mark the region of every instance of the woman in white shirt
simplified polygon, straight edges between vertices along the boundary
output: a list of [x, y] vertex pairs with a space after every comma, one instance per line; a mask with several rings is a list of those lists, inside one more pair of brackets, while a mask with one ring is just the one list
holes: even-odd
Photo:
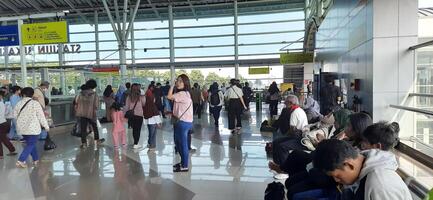
[[231, 79], [230, 82], [231, 86], [226, 90], [225, 97], [229, 102], [228, 107], [229, 105], [228, 112], [228, 124], [229, 128], [232, 132], [233, 133], [241, 133], [239, 132], [242, 126], [241, 123], [241, 116], [243, 109], [247, 109], [243, 100], [243, 94], [242, 89], [237, 86], [237, 80], [235, 79]]
[[17, 121], [17, 132], [23, 136], [26, 144], [16, 164], [17, 167], [23, 168], [27, 167], [26, 161], [29, 155], [31, 155], [33, 160], [33, 164], [37, 165], [39, 161], [39, 157], [37, 152], [36, 145], [42, 127], [47, 131], [49, 131], [49, 126], [44, 114], [42, 107], [39, 102], [32, 99], [34, 91], [31, 87], [27, 87], [23, 88], [21, 92], [23, 96], [23, 99], [19, 101], [14, 109], [14, 116]]

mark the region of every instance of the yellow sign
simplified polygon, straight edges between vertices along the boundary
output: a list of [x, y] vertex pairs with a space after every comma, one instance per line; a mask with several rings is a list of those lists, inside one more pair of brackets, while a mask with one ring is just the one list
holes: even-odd
[[22, 45], [48, 44], [69, 43], [68, 26], [66, 21], [61, 21], [59, 22], [40, 23], [26, 24], [21, 25], [21, 33]]
[[314, 55], [312, 54], [314, 53], [283, 53], [281, 54], [280, 55], [280, 63], [283, 64], [304, 63], [313, 62]]
[[285, 92], [286, 91], [290, 88], [293, 93], [293, 83], [282, 83], [281, 82], [280, 87], [281, 92]]
[[255, 68], [249, 68], [249, 73], [250, 75], [261, 74], [269, 74], [269, 67], [257, 67]]

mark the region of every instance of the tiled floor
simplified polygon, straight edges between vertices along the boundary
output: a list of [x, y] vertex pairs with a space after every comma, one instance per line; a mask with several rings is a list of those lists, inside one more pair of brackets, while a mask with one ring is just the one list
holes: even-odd
[[[39, 145], [42, 161], [38, 167], [31, 167], [27, 169], [16, 169], [15, 164], [17, 157], [7, 157], [0, 161], [0, 200], [7, 199], [123, 199], [137, 200], [142, 199], [181, 200], [185, 199], [222, 200], [234, 200], [243, 199], [248, 200], [263, 199], [265, 187], [274, 180], [267, 167], [267, 158], [264, 150], [265, 142], [270, 140], [270, 135], [260, 134], [259, 129], [260, 123], [266, 118], [267, 112], [258, 112], [252, 107], [252, 113], [243, 116], [243, 127], [241, 135], [232, 135], [227, 128], [227, 116], [223, 113], [219, 128], [214, 128], [213, 121], [206, 113], [201, 119], [195, 119], [194, 124], [193, 146], [197, 149], [196, 153], [191, 155], [191, 169], [189, 173], [172, 173], [172, 166], [180, 158], [174, 155], [173, 130], [167, 119], [162, 129], [158, 129], [157, 138], [157, 153], [148, 153], [146, 148], [135, 152], [129, 145], [127, 149], [113, 150], [110, 134], [111, 124], [104, 124], [100, 131], [107, 140], [105, 144], [97, 149], [93, 147], [83, 150], [79, 149], [80, 140], [66, 133], [53, 136], [58, 148], [52, 152], [42, 152], [42, 142]], [[145, 146], [147, 139], [147, 128], [143, 126], [140, 142]], [[128, 130], [128, 140], [132, 141], [131, 130]], [[21, 152], [21, 144], [14, 143]]]

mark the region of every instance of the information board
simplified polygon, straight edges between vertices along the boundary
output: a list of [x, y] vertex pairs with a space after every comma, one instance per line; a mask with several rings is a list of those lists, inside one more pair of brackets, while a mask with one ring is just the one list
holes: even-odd
[[10, 25], [8, 26], [0, 26], [0, 46], [18, 46], [19, 44], [18, 26], [16, 25]]
[[269, 67], [256, 67], [252, 68], [248, 68], [250, 69], [248, 71], [250, 75], [263, 74], [269, 74]]
[[296, 52], [298, 53], [284, 53], [280, 54], [280, 63], [283, 64], [287, 64], [302, 63], [306, 63], [313, 62], [314, 57], [313, 53], [300, 53]]
[[58, 21], [60, 22], [37, 23], [28, 24], [24, 24], [21, 26], [22, 40], [23, 45], [47, 44], [51, 44], [68, 43], [69, 41], [68, 26], [66, 21]]

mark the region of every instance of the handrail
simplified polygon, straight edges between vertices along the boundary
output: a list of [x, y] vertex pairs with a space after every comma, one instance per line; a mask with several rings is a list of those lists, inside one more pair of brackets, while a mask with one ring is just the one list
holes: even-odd
[[430, 145], [425, 143], [419, 139], [413, 136], [410, 136], [409, 139], [409, 141], [414, 142], [415, 142], [424, 146], [429, 149], [433, 150], [433, 147]]
[[416, 45], [409, 47], [409, 50], [414, 50], [424, 47], [433, 45], [433, 40], [432, 40], [430, 41], [429, 41]]
[[411, 191], [418, 197], [421, 199], [423, 199], [428, 195], [429, 191], [430, 190], [418, 182], [415, 178], [411, 176], [402, 170], [401, 169], [397, 169], [397, 172], [399, 175], [403, 180]]
[[392, 105], [391, 103], [390, 107], [393, 108], [409, 111], [423, 114], [433, 116], [433, 112], [431, 111], [410, 107], [396, 105]]
[[409, 95], [410, 97], [414, 96], [421, 97], [433, 97], [433, 94], [418, 93], [410, 93]]

